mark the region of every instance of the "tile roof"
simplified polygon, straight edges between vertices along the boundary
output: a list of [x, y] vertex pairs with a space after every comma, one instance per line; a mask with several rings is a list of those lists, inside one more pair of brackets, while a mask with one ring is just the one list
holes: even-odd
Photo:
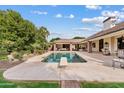
[[85, 40], [83, 39], [62, 39], [54, 41], [54, 43], [79, 43]]

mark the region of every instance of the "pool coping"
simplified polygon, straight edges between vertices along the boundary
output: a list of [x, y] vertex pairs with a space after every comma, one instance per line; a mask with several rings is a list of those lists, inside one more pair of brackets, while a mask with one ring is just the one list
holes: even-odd
[[84, 58], [81, 56], [75, 51], [52, 51], [52, 52], [47, 55], [48, 56], [44, 56], [41, 58], [41, 62], [48, 63], [60, 63], [58, 62], [46, 62], [44, 61], [45, 57], [47, 57], [54, 53], [73, 53], [77, 55], [81, 58], [83, 58], [81, 59], [85, 61], [81, 62], [77, 62], [79, 61], [75, 62], [67, 62], [70, 63], [84, 63], [88, 61], [84, 59], [86, 58]]
[[99, 64], [103, 64], [104, 61], [91, 57], [87, 56], [83, 54], [78, 51], [49, 51], [41, 55], [39, 55], [32, 57], [23, 63], [32, 63], [41, 62], [49, 64], [59, 64], [57, 63], [51, 63], [47, 62], [49, 63], [41, 61], [45, 59], [44, 58], [48, 56], [53, 53], [66, 53], [64, 52], [68, 53], [72, 53], [72, 52], [77, 54], [78, 55], [82, 58], [84, 59], [88, 62], [84, 62], [78, 63], [67, 63], [70, 64], [83, 64], [89, 62], [90, 61], [96, 62], [94, 63]]

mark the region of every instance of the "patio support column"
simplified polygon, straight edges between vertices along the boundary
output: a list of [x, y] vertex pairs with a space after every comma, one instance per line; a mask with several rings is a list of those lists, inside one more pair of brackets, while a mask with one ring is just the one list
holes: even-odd
[[87, 45], [88, 50], [87, 48], [89, 54], [90, 53], [92, 52], [92, 41], [88, 41], [88, 47]]
[[70, 51], [72, 51], [72, 44], [70, 44]]
[[56, 51], [56, 44], [54, 44], [54, 49], [52, 50]]
[[115, 50], [115, 38], [113, 37], [109, 38], [111, 39], [110, 42], [110, 50], [111, 54], [113, 54]]

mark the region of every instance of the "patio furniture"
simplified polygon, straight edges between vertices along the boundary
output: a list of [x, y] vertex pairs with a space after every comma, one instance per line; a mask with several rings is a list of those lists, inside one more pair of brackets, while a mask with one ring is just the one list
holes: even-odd
[[59, 67], [66, 67], [68, 65], [67, 58], [65, 57], [61, 57], [59, 65]]
[[67, 51], [67, 49], [65, 48], [60, 48], [59, 51]]
[[83, 51], [83, 49], [79, 49], [79, 51]]
[[103, 55], [110, 55], [110, 53], [109, 49], [105, 48], [103, 48], [102, 51]]
[[116, 54], [116, 57], [111, 61], [113, 61], [112, 65], [114, 69], [115, 67], [115, 63], [119, 63], [121, 68], [124, 68], [124, 50], [118, 50]]

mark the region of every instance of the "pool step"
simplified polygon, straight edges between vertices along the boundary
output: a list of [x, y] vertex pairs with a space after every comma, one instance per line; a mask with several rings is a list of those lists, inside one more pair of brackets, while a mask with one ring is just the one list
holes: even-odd
[[62, 80], [60, 83], [61, 88], [80, 88], [80, 82], [79, 82], [75, 80]]

